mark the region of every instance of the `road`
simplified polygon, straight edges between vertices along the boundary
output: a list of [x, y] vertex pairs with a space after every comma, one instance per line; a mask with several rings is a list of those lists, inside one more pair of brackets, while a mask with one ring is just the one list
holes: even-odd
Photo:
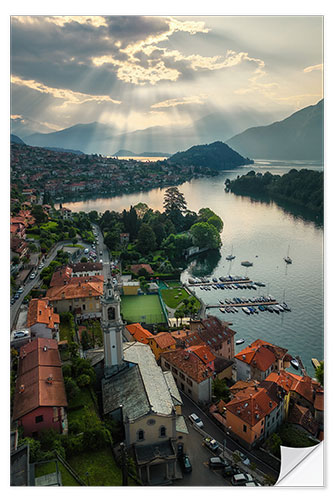
[[250, 452], [244, 448], [230, 437], [195, 404], [190, 398], [180, 391], [183, 402], [182, 413], [186, 418], [192, 413], [197, 414], [204, 423], [204, 429], [209, 435], [217, 440], [221, 445], [225, 439], [226, 441], [226, 448], [232, 452], [238, 450], [242, 452], [253, 462], [257, 465], [257, 468], [265, 474], [278, 478], [279, 472], [272, 468], [267, 462], [260, 459], [254, 452]]

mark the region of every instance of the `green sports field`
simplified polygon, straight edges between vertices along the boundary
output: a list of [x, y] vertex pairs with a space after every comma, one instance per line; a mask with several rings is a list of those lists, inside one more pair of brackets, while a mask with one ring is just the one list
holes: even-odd
[[131, 322], [144, 322], [149, 324], [156, 323], [164, 323], [166, 322], [158, 296], [159, 295], [140, 295], [136, 296], [121, 296], [121, 313], [124, 320]]

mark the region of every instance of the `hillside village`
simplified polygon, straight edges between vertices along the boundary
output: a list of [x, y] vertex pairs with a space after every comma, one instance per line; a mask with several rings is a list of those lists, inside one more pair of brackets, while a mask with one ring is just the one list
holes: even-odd
[[[299, 374], [288, 371], [292, 357], [285, 348], [265, 341], [265, 332], [258, 332], [258, 339], [235, 354], [235, 332], [230, 323], [209, 314], [194, 292], [173, 271], [161, 277], [147, 264], [127, 263], [124, 268], [118, 253], [113, 254], [104, 243], [104, 235], [98, 220], [80, 217], [63, 207], [58, 211], [48, 204], [41, 205], [33, 190], [23, 190], [12, 200], [11, 230], [11, 285], [13, 293], [11, 309], [11, 481], [13, 485], [135, 485], [190, 484], [195, 474], [196, 455], [200, 463], [196, 474], [204, 474], [210, 484], [228, 486], [237, 473], [249, 474], [252, 485], [274, 484], [279, 472], [279, 445], [310, 446], [323, 440], [324, 390], [319, 381], [308, 376], [303, 368]], [[43, 181], [45, 186], [52, 185], [50, 164], [37, 174], [38, 149], [29, 148], [23, 170], [16, 172], [22, 182]], [[77, 156], [44, 152], [58, 158], [57, 179], [62, 168], [81, 163]], [[103, 164], [95, 157], [95, 177], [102, 182]], [[52, 223], [62, 228], [62, 238], [52, 237]], [[43, 227], [48, 233], [48, 246], [40, 244]], [[193, 476], [189, 476], [188, 460], [193, 460]], [[215, 470], [213, 456], [220, 458], [221, 465]], [[129, 234], [122, 235], [125, 246], [129, 244]], [[176, 309], [185, 305], [184, 313], [176, 315]], [[37, 226], [40, 231], [31, 235], [30, 229]], [[96, 465], [102, 457], [103, 467]], [[75, 224], [74, 237], [70, 230]]]

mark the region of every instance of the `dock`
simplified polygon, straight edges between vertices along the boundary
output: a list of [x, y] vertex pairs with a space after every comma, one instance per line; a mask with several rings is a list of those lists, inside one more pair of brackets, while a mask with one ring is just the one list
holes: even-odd
[[275, 301], [259, 302], [238, 303], [221, 304], [215, 305], [206, 305], [206, 308], [220, 308], [224, 309], [227, 307], [240, 307], [238, 308], [246, 307], [250, 307], [262, 305], [277, 305], [279, 301], [273, 300]]
[[316, 358], [312, 358], [311, 360], [312, 364], [316, 370], [320, 365], [320, 363]]
[[207, 286], [211, 286], [219, 284], [225, 285], [242, 284], [254, 284], [253, 280], [250, 280], [248, 277], [247, 279], [239, 280], [230, 280], [214, 282], [212, 282], [190, 283], [186, 285], [189, 287]]

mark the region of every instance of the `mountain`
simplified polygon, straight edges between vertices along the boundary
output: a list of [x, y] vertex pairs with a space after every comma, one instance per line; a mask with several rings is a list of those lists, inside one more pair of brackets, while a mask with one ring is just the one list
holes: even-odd
[[302, 109], [294, 113], [285, 119], [265, 126], [250, 128], [242, 133], [237, 135], [226, 141], [227, 144], [238, 151], [243, 155], [258, 159], [295, 160], [323, 160], [323, 133], [324, 101], [320, 100], [316, 105], [312, 105]]
[[112, 156], [125, 157], [131, 156], [138, 157], [167, 157], [172, 156], [168, 153], [156, 152], [148, 152], [136, 153], [132, 151], [122, 149], [118, 151]]
[[86, 154], [79, 150], [67, 149], [56, 147], [46, 147], [43, 149], [47, 149], [52, 151], [61, 152], [71, 153], [79, 155]]
[[97, 122], [86, 124], [78, 124], [73, 126], [56, 132], [48, 133], [36, 133], [25, 137], [25, 140], [28, 145], [44, 147], [54, 147], [66, 149], [82, 150], [86, 153], [93, 153], [110, 154], [110, 149], [108, 149], [108, 153], [105, 153], [105, 143], [110, 143], [111, 146], [112, 137], [115, 133], [115, 128], [107, 125], [101, 124]]
[[10, 142], [12, 142], [18, 144], [25, 144], [24, 141], [17, 136], [13, 134], [10, 134]]
[[[119, 150], [153, 152], [166, 151], [172, 153], [189, 148], [194, 144], [212, 143], [217, 140], [224, 141], [228, 138], [243, 131], [249, 127], [259, 125], [265, 125], [280, 117], [279, 115], [244, 108], [231, 111], [214, 111], [196, 120], [189, 126], [156, 126], [124, 133], [120, 133], [116, 126], [97, 123], [80, 124], [55, 132], [47, 133], [19, 134], [28, 145], [46, 147], [55, 147], [80, 150], [86, 153], [96, 153], [110, 156], [114, 150], [120, 157]], [[143, 152], [139, 155], [146, 156]], [[165, 152], [160, 156], [166, 156]]]
[[211, 144], [194, 146], [184, 152], [180, 152], [170, 157], [166, 162], [183, 166], [188, 166], [207, 167], [216, 170], [225, 170], [231, 168], [235, 168], [239, 166], [253, 163], [253, 161], [243, 157], [224, 143], [220, 141], [217, 141]]

